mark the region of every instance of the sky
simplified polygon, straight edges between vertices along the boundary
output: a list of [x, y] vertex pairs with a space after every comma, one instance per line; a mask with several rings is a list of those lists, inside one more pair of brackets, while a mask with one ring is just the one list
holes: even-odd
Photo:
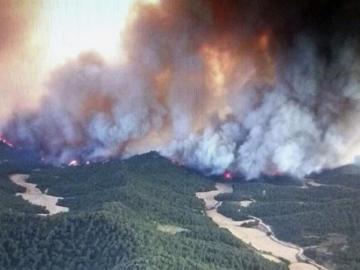
[[[2, 26], [0, 30], [0, 55], [1, 59], [0, 66], [0, 80], [2, 84], [0, 104], [0, 121], [10, 117], [16, 107], [18, 111], [34, 109], [39, 103], [42, 97], [47, 91], [47, 83], [52, 72], [56, 69], [82, 53], [91, 51], [99, 54], [109, 63], [119, 63], [125, 59], [121, 49], [122, 31], [130, 14], [130, 7], [135, 4], [136, 0], [108, 0], [104, 1], [94, 0], [30, 0], [26, 1], [16, 0], [10, 1], [0, 0], [0, 22]], [[155, 2], [148, 0], [141, 0], [148, 2]]]
[[133, 0], [109, 0], [105, 1], [91, 0], [52, 0], [43, 2], [38, 32], [44, 33], [43, 38], [46, 45], [46, 60], [50, 66], [55, 66], [63, 63], [85, 51], [95, 51], [111, 61], [119, 57], [120, 49], [121, 32], [125, 25], [127, 16]]

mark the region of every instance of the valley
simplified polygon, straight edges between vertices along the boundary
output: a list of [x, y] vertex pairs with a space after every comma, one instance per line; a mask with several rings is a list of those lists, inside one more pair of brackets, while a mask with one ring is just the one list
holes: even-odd
[[[293, 243], [303, 248], [305, 256], [310, 258], [328, 269], [355, 270], [360, 268], [359, 243], [360, 235], [358, 229], [360, 225], [360, 188], [359, 183], [360, 176], [356, 165], [348, 165], [311, 175], [306, 180], [296, 180], [289, 177], [266, 177], [247, 182], [238, 182], [233, 184], [234, 193], [220, 194], [215, 198], [223, 203], [217, 208], [221, 214], [238, 222], [247, 220], [251, 217], [257, 217], [270, 226], [276, 237], [282, 241]], [[257, 201], [246, 207], [241, 207], [238, 202], [244, 199]]]
[[[216, 183], [216, 191], [196, 193], [197, 197], [204, 200], [206, 208], [206, 214], [220, 227], [228, 229], [235, 237], [252, 246], [263, 256], [267, 259], [277, 262], [281, 262], [283, 260], [289, 262], [289, 270], [307, 270], [326, 269], [304, 256], [302, 248], [289, 243], [282, 242], [275, 237], [269, 226], [263, 223], [262, 220], [252, 217], [248, 220], [240, 221], [235, 221], [230, 218], [224, 216], [218, 212], [218, 207], [221, 206], [221, 202], [218, 202], [215, 198], [218, 194], [232, 193], [233, 189], [231, 184]], [[253, 226], [244, 226], [245, 223], [253, 222], [257, 220], [257, 225]]]
[[72, 167], [52, 167], [30, 162], [19, 153], [14, 154], [12, 150], [7, 148], [2, 153], [0, 168], [0, 269], [52, 269], [88, 270], [109, 269], [168, 269], [189, 269], [298, 270], [323, 269], [315, 261], [327, 269], [357, 270], [359, 214], [358, 208], [359, 188], [356, 171], [346, 167], [313, 175], [304, 188], [303, 182], [279, 178], [258, 180], [249, 182], [215, 183], [198, 173], [177, 165], [155, 153], [136, 156], [127, 160], [113, 160], [106, 163], [97, 163]]
[[[39, 270], [100, 270], [164, 269], [241, 270], [287, 270], [286, 262], [277, 263], [265, 259], [252, 248], [232, 236], [230, 232], [220, 228], [204, 214], [202, 201], [194, 197], [197, 191], [208, 191], [214, 188], [213, 183], [202, 176], [177, 165], [155, 153], [150, 153], [125, 160], [114, 160], [110, 162], [59, 168], [46, 166], [23, 166], [22, 162], [12, 163], [14, 169], [9, 170], [9, 166], [1, 168], [0, 195], [1, 206], [0, 211], [0, 270], [24, 270], [30, 269]], [[26, 193], [26, 188], [14, 184], [7, 176], [17, 174], [30, 175], [26, 182], [33, 184], [45, 195], [64, 198], [56, 204], [71, 211], [39, 216], [39, 214], [49, 214], [45, 207], [31, 204], [15, 194]]]

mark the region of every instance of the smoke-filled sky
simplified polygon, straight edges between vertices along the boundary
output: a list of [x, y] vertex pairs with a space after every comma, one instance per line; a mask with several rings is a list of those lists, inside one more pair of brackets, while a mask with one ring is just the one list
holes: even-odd
[[229, 170], [250, 179], [263, 174], [288, 173], [300, 177], [323, 168], [350, 162], [360, 151], [359, 129], [360, 111], [360, 61], [359, 56], [360, 3], [355, 0], [341, 1], [221, 0], [83, 1], [16, 1], [0, 1], [0, 78], [1, 84], [0, 131], [10, 142], [39, 151], [47, 162], [60, 164], [72, 161], [101, 160], [118, 156], [124, 157], [152, 150], [156, 150], [176, 161], [212, 174], [219, 174]]

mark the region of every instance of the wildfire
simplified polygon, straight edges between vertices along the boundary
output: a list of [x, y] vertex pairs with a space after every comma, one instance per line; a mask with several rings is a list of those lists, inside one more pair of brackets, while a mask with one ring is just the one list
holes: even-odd
[[214, 86], [215, 94], [217, 96], [221, 96], [224, 94], [226, 81], [233, 68], [235, 64], [234, 58], [229, 51], [225, 50], [221, 50], [217, 48], [208, 45], [204, 45], [202, 49], [202, 53], [206, 61], [211, 84]]
[[282, 175], [282, 173], [275, 164], [272, 163], [272, 165], [271, 163], [267, 172], [268, 175], [273, 176], [278, 176]]
[[223, 178], [226, 180], [232, 180], [233, 176], [233, 174], [229, 171], [225, 171], [223, 175]]
[[270, 38], [268, 34], [265, 33], [261, 35], [260, 36], [258, 40], [258, 46], [260, 50], [266, 53], [268, 53], [269, 45], [269, 40]]
[[68, 165], [69, 166], [79, 166], [79, 162], [77, 160], [73, 160], [69, 162]]
[[173, 164], [177, 166], [183, 166], [183, 165], [179, 160], [175, 159], [171, 159], [172, 164]]
[[0, 133], [0, 142], [12, 148], [15, 146], [2, 135]]
[[234, 70], [240, 60], [239, 59], [239, 55], [230, 50], [211, 45], [206, 44], [201, 47], [200, 52], [204, 60], [206, 67], [206, 82], [209, 88], [212, 92], [212, 94], [216, 101], [216, 104], [213, 104], [212, 111], [217, 111], [220, 118], [224, 118], [231, 112], [231, 108], [228, 105], [226, 101], [227, 90], [227, 85], [232, 79], [234, 72]]

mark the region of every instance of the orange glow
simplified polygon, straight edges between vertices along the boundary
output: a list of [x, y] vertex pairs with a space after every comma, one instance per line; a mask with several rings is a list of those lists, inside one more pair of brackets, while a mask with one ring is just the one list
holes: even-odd
[[233, 176], [231, 172], [229, 171], [225, 171], [223, 174], [224, 181], [225, 180], [232, 180]]
[[269, 38], [270, 38], [268, 34], [265, 33], [261, 35], [258, 40], [258, 46], [260, 50], [264, 52], [268, 52], [269, 42]]
[[241, 65], [241, 57], [240, 53], [229, 49], [227, 50], [218, 46], [213, 46], [206, 44], [201, 47], [200, 53], [204, 59], [206, 71], [206, 84], [211, 93], [209, 93], [212, 98], [212, 101], [208, 103], [207, 111], [209, 115], [216, 113], [220, 119], [225, 119], [230, 114], [232, 110], [227, 100], [229, 88], [229, 84], [233, 82], [235, 78], [240, 82], [246, 81], [250, 72], [246, 71], [243, 72], [238, 69]]
[[263, 82], [271, 84], [274, 80], [275, 74], [274, 66], [269, 49], [270, 43], [270, 36], [268, 33], [264, 33], [260, 35], [260, 36], [257, 40], [257, 50], [258, 50], [256, 59], [257, 71], [259, 77]]
[[167, 93], [169, 86], [171, 78], [171, 74], [172, 76], [170, 69], [165, 69], [163, 70], [155, 76], [155, 86], [157, 99], [159, 100], [161, 104], [164, 104], [166, 100], [167, 96]]
[[204, 45], [201, 51], [206, 61], [210, 83], [213, 87], [215, 91], [215, 96], [220, 96], [224, 95], [226, 82], [232, 71], [236, 63], [236, 56], [232, 55], [230, 52], [225, 50], [223, 51], [215, 47], [212, 47], [208, 45]]
[[[90, 96], [88, 96], [82, 105], [82, 111], [81, 109], [82, 115], [79, 117], [90, 119], [93, 115], [94, 114], [100, 112], [104, 113], [108, 115], [111, 115], [111, 110], [114, 102], [111, 97], [106, 96], [97, 94], [93, 94]], [[93, 92], [96, 93], [96, 91]]]

